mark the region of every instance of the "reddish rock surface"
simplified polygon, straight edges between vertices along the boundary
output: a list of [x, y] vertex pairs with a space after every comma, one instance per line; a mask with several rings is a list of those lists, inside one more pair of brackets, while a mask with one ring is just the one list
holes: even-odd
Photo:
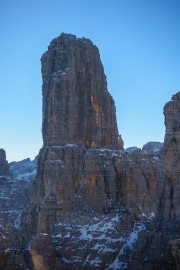
[[[146, 150], [142, 151], [138, 149], [131, 153], [123, 152], [122, 147], [122, 141], [118, 139], [114, 102], [107, 91], [106, 81], [102, 65], [99, 56], [98, 50], [88, 39], [78, 39], [74, 36], [64, 34], [52, 41], [47, 51], [42, 58], [43, 90], [43, 131], [44, 147], [40, 150], [37, 176], [33, 184], [29, 212], [25, 221], [28, 233], [37, 235], [38, 240], [34, 239], [31, 243], [32, 255], [36, 264], [51, 269], [52, 265], [57, 269], [71, 269], [73, 264], [80, 269], [84, 267], [97, 267], [97, 269], [119, 269], [117, 267], [127, 267], [127, 263], [130, 258], [128, 254], [132, 254], [133, 249], [129, 241], [133, 237], [133, 245], [137, 240], [139, 231], [134, 229], [135, 223], [139, 224], [139, 219], [145, 219], [145, 224], [156, 217], [159, 212], [161, 196], [166, 175], [162, 153]], [[112, 246], [106, 242], [106, 237], [99, 243], [94, 235], [90, 237], [94, 239], [88, 247], [86, 238], [83, 245], [87, 246], [86, 252], [81, 252], [81, 262], [72, 261], [71, 257], [77, 258], [82, 239], [78, 234], [78, 227], [84, 229], [88, 226], [86, 222], [91, 217], [95, 217], [100, 220], [103, 215], [107, 215], [104, 222], [106, 229], [109, 225], [107, 219], [115, 219], [117, 211], [123, 208], [127, 215], [122, 214], [122, 220], [128, 219], [127, 226], [117, 225], [119, 236], [128, 234], [123, 243], [119, 240], [112, 255]], [[107, 252], [98, 255], [97, 251], [91, 252], [95, 245], [106, 246]], [[43, 244], [45, 241], [56, 250], [56, 254], [53, 249], [47, 261], [47, 251]], [[60, 241], [54, 241], [53, 234], [63, 235]], [[114, 234], [113, 227], [108, 229], [108, 234]], [[66, 240], [69, 236], [69, 229], [71, 233], [70, 240], [66, 245]], [[67, 224], [57, 229], [57, 224]], [[123, 254], [123, 264], [119, 263]], [[60, 247], [61, 249], [60, 255], [57, 254]], [[145, 228], [144, 222], [140, 228]], [[84, 220], [79, 217], [86, 216]], [[72, 253], [68, 251], [73, 247]], [[93, 224], [95, 227], [102, 226]]]
[[68, 143], [82, 145], [89, 148], [98, 148], [123, 149], [123, 143], [118, 133], [116, 118], [114, 101], [107, 89], [107, 84], [98, 49], [90, 40], [84, 38], [80, 39], [72, 35], [62, 34], [51, 42], [47, 52], [43, 55], [41, 60], [42, 64], [43, 92], [43, 140], [45, 146], [64, 145]]
[[[31, 253], [34, 265], [38, 269], [93, 269], [134, 269], [159, 270], [178, 269], [179, 258], [178, 243], [179, 227], [178, 190], [179, 170], [179, 136], [178, 129], [180, 120], [179, 109], [179, 94], [175, 95], [170, 103], [164, 107], [166, 130], [164, 150], [165, 156], [163, 154], [163, 144], [151, 143], [145, 146], [143, 150], [137, 149], [128, 153], [123, 151], [123, 143], [119, 137], [117, 129], [114, 103], [107, 90], [107, 84], [97, 48], [88, 39], [79, 39], [71, 35], [62, 34], [61, 36], [53, 40], [42, 58], [43, 92], [43, 136], [44, 144], [39, 155], [37, 175], [32, 188], [29, 208], [23, 218], [23, 224], [28, 237], [33, 237], [31, 244]], [[159, 151], [154, 150], [156, 145]]]
[[[155, 217], [158, 213], [163, 184], [165, 179], [165, 170], [163, 160], [156, 156], [139, 151], [128, 154], [120, 150], [96, 149], [85, 149], [84, 147], [72, 145], [59, 146], [46, 147], [41, 150], [40, 159], [37, 176], [33, 185], [33, 189], [31, 199], [32, 223], [36, 222], [39, 233], [49, 233], [53, 231], [55, 222], [59, 222], [72, 211], [78, 212], [79, 211], [100, 213], [109, 213], [112, 209], [122, 206], [127, 207], [130, 212], [149, 217]], [[30, 227], [35, 228], [32, 224]]]

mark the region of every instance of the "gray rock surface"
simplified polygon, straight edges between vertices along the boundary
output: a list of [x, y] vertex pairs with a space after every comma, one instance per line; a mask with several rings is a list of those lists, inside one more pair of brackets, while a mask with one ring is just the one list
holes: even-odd
[[[29, 158], [25, 160], [17, 162], [13, 162], [9, 164], [10, 170], [3, 170], [3, 176], [0, 177], [0, 270], [25, 270], [32, 265], [31, 260], [28, 249], [28, 243], [23, 241], [24, 237], [23, 235], [19, 236], [21, 229], [21, 217], [24, 210], [29, 203], [30, 199], [30, 192], [32, 181], [35, 177], [37, 164], [37, 158], [31, 162]], [[7, 162], [3, 162], [7, 166]], [[3, 151], [3, 157], [4, 155], [4, 149]], [[5, 176], [5, 172], [7, 172]]]
[[30, 181], [34, 180], [37, 172], [37, 166], [38, 156], [36, 156], [34, 160], [31, 161], [30, 158], [25, 159], [21, 161], [15, 162], [11, 162], [9, 165], [9, 167], [10, 173], [13, 179], [20, 180], [26, 180]]
[[8, 163], [6, 159], [6, 153], [4, 149], [0, 149], [0, 179], [4, 177], [9, 177], [10, 175], [9, 171], [9, 167]]
[[159, 155], [157, 154], [161, 155], [163, 154], [164, 148], [164, 144], [159, 142], [149, 142], [147, 143], [143, 146], [142, 150], [147, 152], [149, 153], [153, 153]]

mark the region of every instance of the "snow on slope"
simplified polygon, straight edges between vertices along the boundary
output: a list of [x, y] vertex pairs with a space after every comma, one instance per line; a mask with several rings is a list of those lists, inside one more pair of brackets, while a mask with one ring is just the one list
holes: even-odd
[[32, 161], [28, 158], [18, 162], [12, 162], [8, 165], [10, 165], [10, 172], [13, 178], [17, 180], [25, 180], [30, 181], [34, 180], [34, 179], [36, 175], [37, 169], [37, 157]]
[[[56, 224], [54, 232], [51, 236], [53, 244], [60, 255], [60, 259], [63, 265], [70, 269], [74, 267], [74, 269], [104, 269], [108, 270], [123, 269], [127, 269], [127, 262], [130, 260], [133, 253], [135, 243], [137, 242], [140, 232], [145, 230], [148, 220], [143, 219], [139, 219], [131, 214], [127, 213], [126, 209], [121, 209], [118, 213], [113, 212], [107, 215], [101, 214], [79, 213], [65, 222], [61, 222]], [[49, 237], [46, 233], [42, 231], [42, 237]]]
[[37, 169], [37, 156], [32, 162], [29, 158], [18, 162], [12, 162], [9, 164], [11, 177], [7, 177], [1, 176], [0, 179], [0, 215], [6, 219], [12, 224], [15, 229], [19, 229], [21, 220], [21, 216], [25, 208], [29, 202], [30, 192], [32, 182], [35, 178]]

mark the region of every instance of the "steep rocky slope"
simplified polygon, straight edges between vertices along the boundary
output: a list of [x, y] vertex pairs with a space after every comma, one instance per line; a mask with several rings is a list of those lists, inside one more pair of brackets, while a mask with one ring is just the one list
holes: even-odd
[[[3, 261], [2, 269], [22, 269], [91, 269], [176, 270], [180, 268], [179, 243], [180, 228], [179, 203], [179, 156], [180, 96], [178, 92], [164, 108], [166, 133], [164, 145], [157, 142], [148, 143], [141, 149], [135, 148], [124, 151], [122, 139], [119, 135], [117, 128], [114, 102], [107, 89], [106, 79], [98, 50], [89, 39], [79, 39], [72, 35], [63, 34], [51, 42], [47, 52], [42, 57], [43, 95], [43, 146], [39, 154], [37, 169], [37, 175], [33, 183], [30, 198], [27, 209], [22, 218], [21, 230], [17, 237], [18, 245], [14, 246], [14, 252], [9, 253], [9, 258]], [[23, 169], [16, 163], [11, 164], [11, 172], [19, 183], [34, 171], [28, 160], [23, 160]], [[19, 177], [17, 171], [21, 172]]]
[[6, 217], [17, 230], [20, 225], [20, 219], [22, 212], [25, 208], [29, 202], [30, 198], [30, 191], [32, 182], [35, 178], [37, 169], [37, 157], [35, 160], [31, 161], [28, 159], [22, 161], [9, 163], [6, 160], [6, 169], [8, 177], [1, 176], [0, 181], [0, 213]]
[[9, 167], [10, 173], [13, 179], [20, 180], [26, 180], [30, 181], [34, 180], [36, 175], [37, 169], [37, 164], [38, 156], [36, 156], [34, 160], [31, 161], [30, 158], [25, 159], [21, 161], [15, 162], [11, 162], [9, 165]]
[[164, 202], [166, 203], [164, 207], [164, 212], [165, 218], [169, 219], [180, 218], [180, 92], [176, 93], [178, 94], [173, 95], [171, 100], [165, 105], [164, 110], [166, 130], [164, 151], [165, 163], [167, 174], [167, 178], [165, 190], [166, 190]]
[[159, 142], [150, 142], [146, 143], [143, 147], [142, 150], [148, 153], [155, 153], [161, 155], [163, 154], [164, 148], [164, 144]]
[[[44, 146], [40, 152], [37, 176], [33, 185], [30, 205], [27, 216], [24, 222], [27, 232], [35, 237], [31, 242], [31, 252], [34, 264], [42, 267], [60, 269], [117, 269], [131, 269], [133, 264], [139, 269], [145, 269], [141, 263], [138, 264], [138, 258], [146, 265], [147, 269], [154, 269], [156, 265], [162, 269], [167, 269], [168, 262], [172, 269], [176, 269], [176, 263], [170, 249], [166, 248], [165, 257], [163, 261], [153, 254], [151, 245], [151, 256], [144, 262], [145, 253], [141, 248], [147, 251], [148, 231], [151, 236], [155, 229], [154, 244], [160, 257], [163, 245], [176, 238], [178, 229], [173, 233], [171, 229], [164, 241], [160, 241], [158, 237], [165, 220], [163, 204], [169, 191], [166, 187], [167, 174], [164, 162], [163, 145], [158, 143], [151, 143], [144, 146], [143, 150], [137, 149], [128, 152], [122, 150], [122, 142], [118, 134], [116, 123], [114, 102], [107, 91], [105, 79], [97, 48], [89, 40], [76, 38], [75, 36], [62, 34], [61, 36], [53, 40], [42, 58], [43, 90], [43, 132]], [[110, 101], [104, 103], [104, 96]], [[176, 223], [172, 222], [172, 229]], [[137, 236], [141, 235], [142, 239]]]
[[[98, 49], [87, 39], [79, 39], [71, 35], [62, 34], [61, 36], [53, 40], [42, 58], [43, 94], [43, 134], [44, 146], [41, 151], [37, 177], [33, 186], [32, 199], [32, 207], [37, 215], [38, 229], [42, 226], [53, 227], [56, 220], [68, 211], [75, 211], [85, 209], [85, 211], [107, 212], [116, 205], [125, 205], [136, 213], [151, 212], [156, 213], [165, 175], [164, 165], [161, 158], [138, 151], [129, 155], [122, 151], [122, 142], [119, 137], [117, 128], [114, 102], [107, 90], [106, 81], [102, 65], [99, 56]], [[53, 212], [54, 216], [48, 222], [49, 212]]]
[[[21, 229], [20, 223], [21, 221], [21, 216], [24, 210], [27, 206], [29, 202], [30, 198], [30, 192], [32, 181], [35, 177], [37, 159], [31, 162], [30, 159], [27, 159], [19, 162], [13, 162], [8, 165], [8, 161], [4, 162], [6, 170], [4, 170], [4, 164], [2, 169], [2, 162], [0, 168], [0, 169], [3, 174], [0, 178], [0, 269], [10, 270], [15, 269], [19, 270], [22, 269], [27, 269], [27, 262], [29, 266], [30, 259], [28, 255], [28, 248], [27, 243], [24, 242], [22, 237], [18, 237]], [[23, 255], [19, 253], [22, 248], [26, 250]], [[5, 152], [3, 149], [3, 155], [5, 158]], [[7, 172], [5, 177], [5, 171]]]
[[135, 251], [133, 259], [129, 266], [129, 269], [137, 270], [140, 269], [148, 270], [153, 269], [180, 269], [180, 213], [179, 209], [180, 205], [180, 177], [179, 170], [180, 166], [179, 162], [180, 154], [180, 140], [179, 142], [180, 134], [180, 91], [177, 94], [173, 95], [171, 100], [164, 106], [164, 110], [166, 131], [164, 143], [164, 159], [166, 171], [166, 175], [160, 200], [158, 215], [156, 221], [149, 230], [146, 230], [140, 235], [141, 239], [135, 247]]

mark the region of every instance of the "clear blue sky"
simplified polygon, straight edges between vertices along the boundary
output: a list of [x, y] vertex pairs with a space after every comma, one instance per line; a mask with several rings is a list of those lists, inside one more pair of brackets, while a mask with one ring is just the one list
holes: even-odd
[[115, 99], [119, 132], [122, 136], [126, 147], [133, 146], [142, 147], [147, 141], [163, 141], [165, 131], [164, 126], [163, 107], [173, 94], [180, 90], [180, 0], [75, 0], [15, 0], [0, 0], [0, 32], [1, 36], [0, 49], [0, 122], [1, 126], [0, 139], [0, 147], [6, 150], [8, 161], [19, 160], [37, 155], [42, 145], [41, 126], [42, 103], [41, 86], [42, 85], [40, 59], [52, 39], [64, 32], [74, 34], [78, 37], [88, 37], [99, 49], [107, 78], [109, 91]]

